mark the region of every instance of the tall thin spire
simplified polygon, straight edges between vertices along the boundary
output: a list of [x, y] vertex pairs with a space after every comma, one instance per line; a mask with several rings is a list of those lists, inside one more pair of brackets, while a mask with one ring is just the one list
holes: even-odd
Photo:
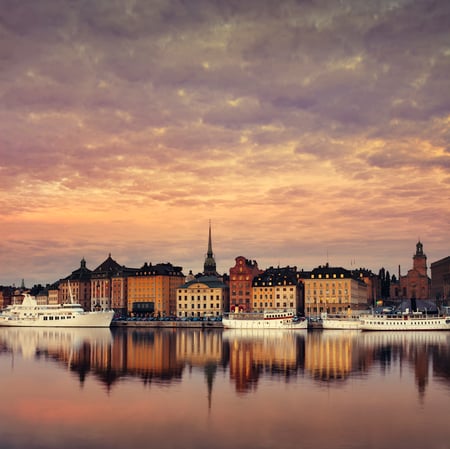
[[209, 220], [209, 227], [208, 246], [207, 255], [204, 264], [204, 272], [203, 274], [207, 276], [217, 276], [216, 265], [212, 249], [211, 226], [211, 220]]
[[209, 220], [209, 231], [208, 246], [207, 257], [213, 257], [212, 245], [211, 232], [211, 220]]

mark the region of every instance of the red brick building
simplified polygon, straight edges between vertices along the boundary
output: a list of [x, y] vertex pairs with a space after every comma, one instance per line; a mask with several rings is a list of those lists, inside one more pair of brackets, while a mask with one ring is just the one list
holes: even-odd
[[404, 276], [399, 275], [399, 282], [400, 286], [399, 297], [405, 299], [429, 299], [431, 292], [431, 280], [427, 274], [427, 258], [423, 251], [423, 244], [419, 241], [416, 245], [416, 252], [413, 258], [413, 268], [409, 270], [407, 274]]

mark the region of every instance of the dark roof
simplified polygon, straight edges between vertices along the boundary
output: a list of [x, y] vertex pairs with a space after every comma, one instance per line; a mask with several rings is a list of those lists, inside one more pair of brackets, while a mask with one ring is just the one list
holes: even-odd
[[351, 277], [351, 272], [341, 267], [330, 267], [327, 263], [327, 265], [318, 267], [313, 269], [311, 272], [311, 276], [318, 277], [318, 275], [332, 275], [334, 274], [339, 275], [343, 274], [347, 278]]
[[104, 273], [106, 272], [110, 273], [115, 272], [122, 269], [122, 266], [119, 264], [113, 259], [112, 258], [110, 253], [108, 257], [108, 258], [92, 272], [95, 274], [96, 273]]
[[80, 263], [80, 267], [76, 270], [75, 270], [68, 276], [63, 279], [64, 280], [88, 281], [91, 277], [92, 271], [86, 267], [86, 262], [84, 258], [83, 258]]
[[227, 285], [223, 283], [221, 279], [215, 276], [202, 276], [198, 278], [197, 278], [186, 283], [179, 287], [177, 288], [182, 288], [186, 289], [190, 287], [191, 285], [201, 283], [201, 284], [205, 284], [208, 288], [227, 288]]
[[151, 275], [174, 276], [184, 276], [182, 272], [182, 267], [178, 266], [174, 266], [170, 263], [159, 263], [155, 265], [145, 263], [142, 267], [136, 270], [134, 274], [137, 276], [142, 275]]
[[252, 284], [254, 286], [271, 285], [269, 286], [284, 285], [298, 285], [297, 272], [296, 267], [291, 267], [287, 266], [289, 267], [275, 268], [271, 267], [267, 269], [259, 275], [254, 277]]

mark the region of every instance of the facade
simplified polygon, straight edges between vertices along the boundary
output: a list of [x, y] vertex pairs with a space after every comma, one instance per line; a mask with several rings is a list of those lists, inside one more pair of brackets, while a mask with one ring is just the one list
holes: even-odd
[[90, 287], [91, 299], [91, 310], [112, 310], [112, 277], [121, 272], [123, 267], [116, 262], [109, 253], [108, 258], [94, 270], [91, 272], [91, 283]]
[[253, 310], [253, 291], [252, 284], [255, 277], [263, 273], [263, 271], [258, 268], [256, 261], [249, 260], [241, 256], [235, 257], [235, 266], [230, 269], [229, 285], [230, 297], [230, 311], [234, 311], [237, 307], [241, 311], [249, 312]]
[[224, 312], [229, 311], [229, 291], [227, 285], [222, 282], [217, 276], [202, 276], [186, 283], [177, 289], [177, 308], [176, 315], [180, 318], [187, 317], [191, 318], [195, 317], [200, 318], [209, 318], [222, 316]]
[[11, 304], [13, 291], [11, 287], [8, 287], [0, 286], [0, 309], [2, 309]]
[[364, 310], [368, 308], [367, 284], [358, 276], [354, 277], [352, 272], [341, 267], [331, 267], [327, 264], [324, 266], [320, 266], [311, 271], [308, 276], [303, 279], [305, 290], [305, 314], [308, 316], [320, 316], [320, 314], [325, 312], [331, 314], [347, 314], [349, 310]]
[[184, 284], [185, 278], [181, 267], [174, 266], [170, 263], [158, 264], [154, 265], [145, 263], [141, 268], [136, 270], [128, 276], [128, 313], [132, 313], [136, 315], [175, 316], [177, 307], [177, 288]]
[[[91, 310], [91, 275], [92, 271], [86, 267], [86, 262], [84, 258], [80, 261], [80, 267], [74, 271], [67, 277], [59, 281], [57, 304], [71, 303], [71, 295], [72, 293], [73, 302], [81, 305], [86, 310]], [[55, 296], [52, 291], [51, 298], [49, 294], [49, 304], [55, 304]]]
[[137, 269], [123, 267], [113, 275], [111, 279], [111, 307], [115, 312], [117, 316], [125, 317], [128, 313], [128, 278], [135, 273]]
[[360, 269], [353, 270], [353, 276], [358, 278], [362, 280], [367, 286], [367, 300], [368, 304], [375, 306], [377, 299], [381, 299], [381, 283], [380, 278], [371, 271], [363, 268], [358, 268]]
[[450, 299], [450, 256], [431, 263], [431, 298], [446, 300]]
[[253, 279], [252, 284], [253, 301], [252, 306], [253, 311], [275, 310], [286, 309], [294, 310], [299, 314], [303, 313], [302, 294], [303, 286], [298, 277], [296, 267], [288, 267], [278, 268], [271, 267], [260, 274]]
[[413, 268], [409, 270], [407, 274], [403, 277], [399, 272], [399, 287], [397, 292], [400, 299], [429, 299], [431, 292], [431, 280], [427, 274], [427, 258], [423, 251], [423, 244], [419, 241], [416, 245], [416, 252], [413, 257]]

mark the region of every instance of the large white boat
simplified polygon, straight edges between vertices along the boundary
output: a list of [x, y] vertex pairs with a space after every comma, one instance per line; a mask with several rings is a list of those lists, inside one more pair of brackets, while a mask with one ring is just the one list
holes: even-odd
[[334, 315], [331, 315], [324, 313], [321, 315], [322, 329], [345, 330], [359, 330], [361, 327], [361, 318], [364, 314], [368, 314], [370, 312], [363, 312], [360, 314]]
[[233, 329], [288, 329], [292, 330], [301, 329], [307, 329], [308, 323], [306, 319], [296, 318], [294, 311], [285, 311], [267, 310], [262, 312], [232, 312], [223, 316], [222, 323], [224, 328]]
[[370, 315], [361, 317], [361, 324], [360, 329], [364, 331], [433, 331], [450, 330], [450, 316], [428, 316], [418, 312], [412, 314], [406, 313], [397, 316], [381, 315]]
[[57, 305], [39, 305], [34, 297], [25, 292], [22, 304], [14, 304], [6, 307], [0, 314], [0, 326], [31, 327], [110, 327], [114, 314], [114, 310], [95, 312], [97, 311], [85, 312], [81, 305], [72, 303]]
[[322, 319], [322, 329], [345, 330], [359, 330], [361, 327], [361, 320], [356, 317], [332, 317], [328, 316], [328, 317]]

